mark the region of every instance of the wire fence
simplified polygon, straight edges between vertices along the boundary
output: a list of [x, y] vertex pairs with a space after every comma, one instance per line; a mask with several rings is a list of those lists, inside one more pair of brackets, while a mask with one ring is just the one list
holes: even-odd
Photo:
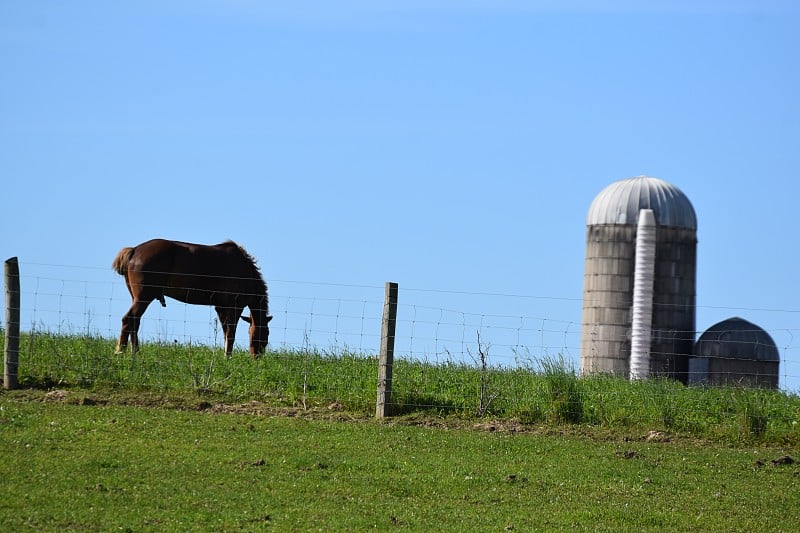
[[[577, 361], [580, 339], [580, 300], [419, 289], [401, 287], [395, 349], [398, 356], [437, 362], [475, 362], [479, 337], [490, 347], [492, 365], [513, 366], [523, 358], [562, 354], [568, 359]], [[383, 291], [383, 285], [359, 285], [279, 280], [271, 280], [269, 284], [270, 311], [272, 315], [270, 345], [275, 349], [311, 347], [335, 351], [343, 349], [367, 355], [377, 355], [380, 337]], [[99, 269], [69, 266], [20, 263], [21, 307], [22, 330], [72, 334], [87, 334], [113, 338], [119, 335], [121, 318], [131, 304], [123, 278]], [[140, 336], [143, 341], [214, 346], [222, 344], [223, 339], [213, 307], [190, 305], [168, 299], [166, 308], [154, 302], [142, 317]], [[237, 330], [237, 347], [246, 348], [246, 323]], [[540, 312], [531, 315], [531, 306]]]
[[[223, 356], [224, 341], [214, 308], [167, 300], [167, 306], [151, 305], [142, 318], [140, 336], [144, 347], [134, 364], [130, 356], [113, 355], [113, 344], [120, 331], [121, 317], [132, 303], [123, 279], [107, 269], [21, 262], [20, 267], [20, 325], [29, 342], [20, 347], [20, 372], [52, 385], [61, 382], [94, 383], [105, 380], [126, 387], [144, 376], [159, 389], [187, 387], [223, 390], [243, 399], [260, 393], [294, 406], [311, 400], [330, 405], [349, 402], [367, 410], [375, 398], [384, 286], [280, 280], [268, 280], [271, 321], [270, 349], [255, 373], [247, 349], [247, 328], [243, 322], [237, 333], [237, 350], [229, 360]], [[562, 419], [575, 407], [563, 400], [564, 407], [543, 406], [535, 397], [553, 395], [553, 381], [540, 380], [541, 374], [576, 373], [580, 365], [582, 299], [411, 288], [400, 286], [394, 354], [396, 358], [394, 403], [402, 410], [420, 406], [485, 414], [494, 411], [536, 419], [553, 409], [565, 409]], [[800, 336], [800, 314], [795, 310], [763, 310], [751, 312], [751, 321], [779, 325], [767, 329], [780, 350], [780, 388], [793, 396], [800, 388], [800, 356], [794, 339]], [[601, 379], [583, 387], [583, 421], [603, 421], [614, 402], [639, 401], [608, 396], [614, 386]], [[709, 323], [722, 319], [719, 308], [699, 308], [698, 317]], [[70, 346], [63, 344], [65, 335], [92, 339]], [[645, 402], [676, 407], [674, 402], [651, 398]], [[707, 399], [697, 398], [695, 407], [679, 407], [699, 410]], [[799, 409], [785, 423], [797, 425]], [[647, 394], [663, 394], [661, 384]], [[727, 309], [733, 315], [747, 310]], [[587, 405], [589, 391], [594, 399]], [[656, 418], [670, 418], [662, 412]]]
[[[542, 358], [560, 357], [579, 368], [581, 337], [581, 299], [494, 293], [421, 289], [400, 285], [395, 351], [398, 356], [434, 362], [477, 363], [479, 337], [492, 365], [512, 367]], [[269, 282], [270, 309], [272, 316], [270, 343], [274, 349], [312, 347], [332, 351], [344, 349], [366, 355], [378, 354], [384, 286], [273, 280]], [[21, 325], [23, 329], [75, 334], [88, 334], [111, 338], [118, 336], [121, 318], [130, 305], [130, 297], [122, 278], [105, 269], [30, 263], [20, 263]], [[195, 306], [167, 299], [167, 307], [152, 304], [143, 316], [140, 336], [144, 341], [215, 346], [223, 342], [216, 314], [211, 306]], [[765, 328], [775, 341], [780, 353], [780, 382], [784, 390], [797, 391], [800, 382], [800, 310], [698, 308], [698, 314], [718, 317], [704, 322], [709, 323], [726, 317], [720, 313], [757, 315], [750, 321], [778, 325]], [[237, 333], [237, 347], [246, 347], [247, 331], [243, 322]], [[696, 339], [701, 332], [685, 332]]]

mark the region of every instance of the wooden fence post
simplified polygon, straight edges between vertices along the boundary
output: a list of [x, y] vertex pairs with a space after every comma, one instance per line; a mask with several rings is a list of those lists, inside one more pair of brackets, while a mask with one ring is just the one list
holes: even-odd
[[15, 256], [5, 261], [4, 273], [5, 277], [5, 297], [6, 313], [5, 322], [4, 375], [3, 387], [7, 390], [12, 390], [18, 388], [18, 363], [20, 316], [20, 286], [18, 260]]
[[397, 311], [398, 293], [398, 284], [393, 282], [386, 282], [381, 337], [376, 410], [376, 418], [380, 419], [391, 415], [391, 402], [392, 374]]

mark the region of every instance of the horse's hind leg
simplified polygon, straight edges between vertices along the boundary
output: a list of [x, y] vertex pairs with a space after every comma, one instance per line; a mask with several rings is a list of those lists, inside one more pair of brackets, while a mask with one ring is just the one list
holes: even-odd
[[126, 314], [122, 317], [122, 325], [120, 337], [117, 346], [117, 352], [119, 353], [125, 350], [130, 338], [131, 350], [133, 356], [138, 350], [139, 344], [138, 333], [141, 317], [148, 306], [150, 302], [148, 301], [136, 300], [132, 305]]
[[130, 309], [122, 318], [122, 322], [121, 331], [115, 351], [116, 354], [123, 353], [127, 348], [130, 336], [130, 321], [129, 316], [131, 312]]
[[118, 340], [117, 345], [115, 349], [115, 353], [118, 354], [123, 353], [127, 347], [129, 335], [126, 331], [125, 324], [125, 318], [123, 318], [123, 322], [122, 331]]

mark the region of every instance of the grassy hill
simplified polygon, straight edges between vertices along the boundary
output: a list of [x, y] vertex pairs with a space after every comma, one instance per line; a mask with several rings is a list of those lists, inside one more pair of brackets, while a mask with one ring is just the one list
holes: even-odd
[[[567, 362], [560, 358], [520, 361], [513, 369], [450, 361], [434, 363], [401, 358], [395, 361], [392, 400], [393, 415], [409, 417], [445, 417], [451, 420], [479, 421], [492, 420], [522, 427], [581, 427], [587, 430], [637, 435], [652, 431], [735, 444], [752, 442], [797, 446], [800, 442], [800, 396], [776, 390], [689, 387], [667, 380], [630, 381], [608, 377], [579, 377]], [[24, 334], [20, 344], [20, 386], [37, 389], [70, 388], [109, 398], [124, 397], [127, 404], [144, 392], [161, 394], [183, 404], [215, 403], [234, 404], [254, 401], [269, 407], [310, 409], [329, 406], [357, 417], [373, 416], [376, 408], [377, 359], [345, 350], [329, 351], [312, 348], [269, 352], [256, 361], [241, 351], [228, 358], [211, 346], [146, 343], [134, 359], [128, 354], [114, 354], [114, 340], [88, 335], [64, 335], [36, 332]]]

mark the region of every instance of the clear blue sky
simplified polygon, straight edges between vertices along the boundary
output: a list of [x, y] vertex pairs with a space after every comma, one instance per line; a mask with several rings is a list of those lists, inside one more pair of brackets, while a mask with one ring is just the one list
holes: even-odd
[[[48, 278], [91, 284], [92, 299], [75, 305], [113, 335], [129, 302], [121, 279], [109, 269], [116, 251], [156, 236], [207, 243], [233, 238], [257, 257], [268, 282], [278, 331], [293, 316], [303, 331], [312, 319], [286, 302], [313, 298], [380, 301], [385, 280], [401, 283], [401, 304], [450, 309], [493, 316], [527, 316], [554, 322], [555, 339], [533, 347], [578, 355], [586, 213], [593, 198], [610, 182], [643, 173], [678, 185], [694, 204], [698, 219], [697, 329], [738, 314], [771, 332], [784, 356], [781, 386], [800, 390], [800, 304], [797, 243], [800, 153], [800, 8], [793, 0], [565, 1], [286, 2], [165, 0], [136, 2], [8, 0], [0, 3], [0, 153], [2, 258], [19, 256], [23, 271], [43, 287]], [[31, 318], [58, 327], [42, 307]], [[461, 293], [511, 294], [515, 299]]]

